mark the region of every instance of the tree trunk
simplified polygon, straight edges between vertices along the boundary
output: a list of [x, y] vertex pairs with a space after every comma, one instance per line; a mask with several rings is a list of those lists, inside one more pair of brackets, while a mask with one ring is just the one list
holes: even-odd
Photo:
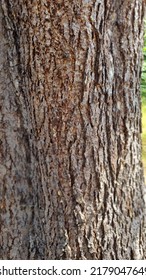
[[1, 150], [0, 177], [1, 181], [0, 198], [0, 259], [145, 259], [144, 189], [141, 159], [141, 128], [140, 83], [142, 54], [143, 22], [144, 8], [141, 0], [80, 0], [76, 1], [62, 0], [36, 0], [32, 1], [16, 0], [1, 0], [0, 21], [0, 60], [1, 70], [0, 74], [1, 118], [0, 140]]

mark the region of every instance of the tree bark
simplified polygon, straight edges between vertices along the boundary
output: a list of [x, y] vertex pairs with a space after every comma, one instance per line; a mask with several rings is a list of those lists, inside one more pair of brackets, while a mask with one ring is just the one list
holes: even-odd
[[142, 53], [144, 8], [141, 0], [80, 0], [76, 1], [60, 0], [56, 1], [38, 0], [31, 1], [17, 0], [2, 0], [0, 14], [0, 54], [1, 136], [0, 140], [1, 150], [0, 177], [1, 181], [0, 198], [0, 259], [145, 259], [145, 223], [144, 219], [145, 211], [143, 173], [141, 159], [141, 119], [140, 84]]

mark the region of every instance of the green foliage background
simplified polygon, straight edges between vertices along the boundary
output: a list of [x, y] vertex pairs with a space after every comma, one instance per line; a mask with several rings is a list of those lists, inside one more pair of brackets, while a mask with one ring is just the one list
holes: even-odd
[[[143, 56], [142, 77], [141, 80], [141, 85], [142, 103], [142, 156], [144, 168], [145, 181], [146, 179], [146, 33], [145, 31], [144, 38]], [[146, 26], [146, 19], [145, 21], [145, 28]]]

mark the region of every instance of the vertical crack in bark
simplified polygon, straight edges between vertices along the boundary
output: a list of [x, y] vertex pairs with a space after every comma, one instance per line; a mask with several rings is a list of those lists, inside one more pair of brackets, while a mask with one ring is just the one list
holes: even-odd
[[[6, 197], [3, 202], [3, 219], [7, 215], [11, 224], [9, 231], [5, 222], [1, 230], [3, 244], [7, 244], [11, 250], [7, 250], [3, 257], [16, 258], [16, 255], [25, 258], [34, 259], [102, 259], [143, 258], [143, 251], [142, 246], [144, 238], [141, 233], [143, 201], [142, 195], [139, 191], [142, 183], [140, 157], [140, 135], [139, 82], [141, 54], [139, 50], [138, 43], [142, 35], [141, 27], [142, 21], [142, 1], [101, 1], [76, 1], [72, 2], [60, 0], [56, 2], [35, 0], [31, 3], [23, 0], [2, 0], [2, 5], [5, 21], [9, 57], [9, 73], [4, 76], [10, 79], [7, 86], [13, 82], [7, 94], [10, 102], [5, 99], [6, 105], [13, 111], [8, 120], [12, 131], [17, 127], [17, 131], [12, 135], [13, 141], [11, 145], [4, 134], [3, 142], [8, 141], [10, 153], [10, 165], [2, 169], [3, 173], [7, 172], [7, 187], [3, 182], [3, 192]], [[9, 180], [8, 176], [13, 176], [13, 187]], [[11, 188], [11, 200], [6, 189]], [[21, 248], [17, 248], [18, 240], [22, 244]], [[16, 235], [9, 237], [14, 229]], [[21, 233], [19, 239], [16, 226]], [[17, 164], [22, 161], [19, 168], [13, 163]], [[3, 153], [8, 153], [3, 147]], [[4, 110], [2, 115], [7, 116]], [[5, 126], [8, 121], [5, 117]], [[18, 213], [15, 220], [16, 209]], [[9, 168], [13, 173], [8, 173]], [[13, 128], [13, 118], [15, 123]]]

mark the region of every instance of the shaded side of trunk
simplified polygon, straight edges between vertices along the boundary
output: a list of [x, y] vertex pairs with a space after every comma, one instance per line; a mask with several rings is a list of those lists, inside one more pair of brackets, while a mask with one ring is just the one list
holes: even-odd
[[[13, 29], [7, 29], [8, 36], [5, 36], [4, 19], [2, 15], [2, 11], [0, 6], [0, 91], [0, 259], [28, 259], [34, 255], [34, 252], [38, 246], [33, 244], [37, 242], [37, 231], [39, 231], [40, 238], [39, 243], [41, 250], [43, 237], [39, 223], [39, 218], [37, 214], [37, 196], [36, 187], [39, 186], [39, 179], [35, 173], [36, 182], [33, 186], [34, 171], [33, 167], [35, 164], [33, 161], [31, 142], [29, 136], [29, 132], [31, 127], [26, 100], [23, 95], [23, 91], [19, 86], [20, 68], [18, 57], [18, 50], [15, 42], [15, 38]], [[35, 254], [36, 258], [42, 258], [44, 252], [41, 254]], [[34, 233], [33, 225], [34, 221], [35, 222], [37, 229]]]
[[[2, 92], [5, 98], [2, 114], [4, 123], [4, 145], [2, 149], [8, 159], [9, 167], [3, 160], [2, 199], [3, 205], [1, 215], [1, 221], [2, 258], [71, 259], [137, 259], [144, 258], [144, 219], [143, 178], [141, 160], [141, 138], [140, 85], [143, 8], [142, 1], [137, 0], [133, 1], [75, 1], [45, 1], [34, 0], [33, 3], [22, 0], [2, 0], [2, 7], [4, 16], [7, 39], [3, 36], [2, 51], [8, 58], [9, 65], [6, 69], [3, 84], [6, 88]], [[20, 240], [23, 246], [17, 245]]]

